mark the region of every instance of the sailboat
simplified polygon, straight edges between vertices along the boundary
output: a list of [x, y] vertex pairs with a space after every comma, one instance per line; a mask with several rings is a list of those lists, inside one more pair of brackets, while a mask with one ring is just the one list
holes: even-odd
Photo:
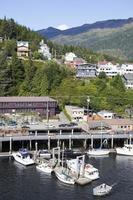
[[[64, 152], [64, 142], [63, 144], [62, 159], [61, 166], [56, 167], [54, 171], [56, 176], [58, 179], [59, 180], [64, 183], [67, 184], [71, 184], [71, 185], [75, 184], [75, 179], [69, 175], [69, 170], [63, 166], [63, 162]], [[60, 154], [58, 151], [58, 153], [58, 157]], [[60, 151], [60, 148], [57, 150]], [[59, 157], [58, 158], [59, 161]], [[59, 166], [59, 163], [58, 164]]]
[[[84, 161], [84, 156], [80, 156], [79, 158], [79, 156], [75, 159], [71, 159], [66, 161], [68, 167], [71, 171], [73, 173], [77, 173], [79, 171], [80, 174], [87, 178], [91, 180], [95, 180], [99, 178], [99, 173], [98, 169], [93, 166], [94, 165], [89, 164], [85, 164]], [[83, 159], [78, 159], [81, 158]]]
[[131, 142], [131, 136], [130, 134], [129, 143], [130, 144], [124, 144], [124, 147], [120, 147], [116, 148], [116, 153], [120, 155], [122, 155], [133, 156], [133, 144]]
[[103, 131], [102, 126], [102, 122], [101, 125], [101, 143], [100, 148], [96, 149], [95, 150], [92, 145], [92, 148], [88, 150], [87, 154], [90, 156], [94, 156], [92, 157], [99, 156], [104, 156], [109, 155], [110, 152], [109, 149], [104, 149], [102, 148], [105, 143], [107, 144], [107, 140], [106, 138], [103, 142], [102, 139], [103, 139], [102, 134], [102, 129]]

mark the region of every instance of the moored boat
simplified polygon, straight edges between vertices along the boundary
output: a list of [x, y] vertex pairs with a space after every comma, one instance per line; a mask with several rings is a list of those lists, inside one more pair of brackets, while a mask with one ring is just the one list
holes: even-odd
[[41, 171], [47, 174], [51, 174], [53, 170], [52, 166], [49, 165], [49, 163], [45, 163], [44, 161], [44, 163], [37, 165], [36, 168]]
[[104, 183], [94, 188], [93, 189], [93, 195], [96, 196], [104, 196], [110, 193], [112, 189], [113, 186], [110, 186]]
[[31, 165], [36, 163], [34, 161], [31, 157], [31, 156], [27, 150], [28, 149], [21, 149], [17, 152], [12, 153], [12, 155], [15, 160], [16, 161], [21, 164], [25, 165], [26, 166]]
[[39, 150], [38, 154], [40, 158], [41, 157], [46, 158], [46, 159], [50, 159], [51, 157], [51, 153], [46, 149], [42, 149], [44, 150]]
[[97, 168], [93, 167], [93, 165], [89, 164], [84, 164], [82, 168], [82, 162], [84, 161], [80, 160], [79, 161], [76, 159], [70, 159], [72, 160], [67, 160], [67, 165], [69, 169], [70, 169], [72, 173], [76, 174], [76, 173], [80, 175], [81, 175], [83, 174], [83, 170], [84, 172], [84, 177], [88, 178], [92, 180], [95, 180], [99, 178], [99, 172]]
[[90, 156], [94, 156], [92, 157], [99, 156], [105, 156], [109, 155], [110, 151], [109, 149], [104, 149], [98, 148], [100, 149], [92, 149], [88, 150], [87, 154]]
[[67, 169], [65, 170], [61, 168], [63, 167], [58, 167], [60, 168], [56, 168], [55, 173], [56, 177], [62, 182], [66, 184], [70, 184], [71, 185], [75, 184], [75, 179], [72, 177], [67, 173]]
[[133, 144], [125, 144], [124, 147], [120, 147], [116, 148], [116, 153], [120, 155], [133, 156]]

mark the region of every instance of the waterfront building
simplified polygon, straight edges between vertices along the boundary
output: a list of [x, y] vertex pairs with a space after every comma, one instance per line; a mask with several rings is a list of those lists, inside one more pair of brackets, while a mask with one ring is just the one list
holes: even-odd
[[102, 119], [113, 119], [115, 117], [115, 113], [109, 111], [103, 110], [97, 113]]
[[105, 130], [110, 130], [111, 132], [109, 133], [116, 132], [124, 132], [122, 131], [126, 132], [133, 131], [133, 120], [127, 119], [103, 119], [99, 120], [89, 120], [88, 122], [88, 126], [90, 130], [92, 129], [96, 130], [98, 129], [102, 131]]
[[96, 77], [97, 72], [96, 69], [97, 71], [97, 66], [95, 64], [87, 63], [88, 64], [83, 64], [77, 65], [77, 69], [76, 76], [78, 78], [92, 78]]
[[41, 115], [47, 116], [52, 116], [56, 114], [57, 105], [57, 101], [49, 97], [44, 96], [38, 97], [32, 97], [34, 96], [26, 97], [18, 96], [16, 97], [0, 97], [0, 112], [1, 114], [8, 113], [15, 113], [32, 112], [36, 112], [40, 114]]
[[29, 46], [29, 42], [27, 41], [18, 41], [17, 44], [17, 56], [20, 57], [26, 56], [27, 58], [29, 55], [29, 51], [30, 53]]
[[75, 106], [65, 106], [65, 109], [68, 114], [71, 118], [72, 121], [82, 121], [84, 117], [84, 108], [82, 108]]

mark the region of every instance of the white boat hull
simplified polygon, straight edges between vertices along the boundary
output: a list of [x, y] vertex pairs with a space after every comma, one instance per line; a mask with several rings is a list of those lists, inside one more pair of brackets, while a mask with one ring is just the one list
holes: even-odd
[[110, 151], [107, 149], [93, 149], [91, 150], [90, 150], [86, 153], [90, 156], [102, 156], [109, 155]]
[[133, 149], [131, 150], [130, 150], [123, 148], [116, 148], [116, 153], [119, 155], [132, 156], [133, 156]]
[[21, 164], [26, 166], [35, 164], [34, 160], [29, 157], [30, 156], [23, 158], [18, 156], [20, 155], [17, 153], [12, 153], [12, 155], [15, 161], [16, 161]]
[[36, 168], [41, 171], [47, 174], [51, 174], [53, 170], [47, 163], [42, 163], [44, 164], [37, 165]]
[[61, 171], [63, 170], [55, 170], [55, 174], [58, 179], [62, 182], [66, 184], [70, 184], [71, 185], [75, 184], [75, 180], [66, 174]]
[[96, 188], [93, 189], [93, 195], [96, 196], [104, 196], [110, 193], [112, 189], [112, 186], [109, 186], [105, 184], [101, 184], [101, 185], [96, 187]]
[[[84, 169], [84, 177], [92, 180], [95, 180], [99, 178], [99, 173], [98, 168], [97, 170], [94, 166], [93, 168], [93, 165], [89, 164], [85, 164]], [[78, 173], [77, 162], [76, 164], [76, 159], [70, 159], [72, 160], [67, 160], [67, 164], [69, 169], [70, 169], [73, 174]], [[80, 171], [80, 174], [82, 174], [82, 168]]]

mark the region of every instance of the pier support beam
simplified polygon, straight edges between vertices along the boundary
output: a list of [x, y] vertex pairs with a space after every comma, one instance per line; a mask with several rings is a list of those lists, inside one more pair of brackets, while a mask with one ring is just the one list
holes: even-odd
[[93, 148], [93, 135], [91, 135], [91, 148]]
[[35, 132], [35, 136], [37, 136], [37, 129]]
[[86, 138], [83, 142], [83, 146], [85, 150], [87, 146], [87, 140]]
[[61, 146], [60, 145], [60, 140], [58, 138], [57, 143], [57, 147]]
[[9, 152], [12, 153], [12, 138], [10, 136], [10, 143]]
[[0, 143], [0, 152], [2, 152], [2, 140]]
[[32, 141], [30, 139], [29, 144], [30, 150], [32, 150]]
[[73, 136], [74, 129], [72, 129], [71, 133]]
[[60, 135], [62, 135], [62, 130], [60, 130]]
[[113, 150], [114, 145], [114, 141], [113, 136], [112, 134], [111, 143], [111, 147]]
[[69, 138], [69, 147], [70, 151], [72, 147], [72, 140], [70, 136]]
[[35, 142], [35, 150], [37, 154], [38, 148], [38, 144], [39, 143]]
[[48, 149], [50, 152], [50, 137], [48, 137]]

